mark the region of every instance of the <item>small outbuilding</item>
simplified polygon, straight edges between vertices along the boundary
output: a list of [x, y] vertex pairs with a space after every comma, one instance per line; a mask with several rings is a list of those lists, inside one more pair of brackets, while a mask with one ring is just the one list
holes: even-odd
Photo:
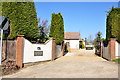
[[79, 45], [80, 37], [80, 32], [65, 32], [64, 35], [64, 42], [65, 44], [69, 44], [69, 46], [70, 50], [79, 49]]

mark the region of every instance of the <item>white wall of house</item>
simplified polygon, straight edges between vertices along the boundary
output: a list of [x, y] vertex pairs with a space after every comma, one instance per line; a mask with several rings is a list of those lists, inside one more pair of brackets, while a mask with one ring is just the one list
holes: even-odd
[[72, 49], [79, 49], [79, 40], [64, 40], [65, 44], [67, 42], [69, 42], [71, 50]]
[[[24, 43], [24, 50], [23, 59], [23, 63], [35, 62], [42, 61], [51, 60], [52, 56], [52, 40], [50, 40], [45, 44], [33, 44], [27, 40], [25, 38]], [[43, 56], [34, 56], [34, 51], [43, 51]], [[42, 49], [40, 50], [36, 49], [39, 47]]]
[[116, 58], [120, 57], [120, 45], [116, 40]]

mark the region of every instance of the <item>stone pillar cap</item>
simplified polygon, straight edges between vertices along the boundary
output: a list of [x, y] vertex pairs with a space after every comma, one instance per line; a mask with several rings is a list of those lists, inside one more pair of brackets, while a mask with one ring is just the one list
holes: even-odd
[[19, 35], [16, 37], [24, 37], [24, 35]]
[[110, 40], [116, 40], [116, 38], [110, 38]]

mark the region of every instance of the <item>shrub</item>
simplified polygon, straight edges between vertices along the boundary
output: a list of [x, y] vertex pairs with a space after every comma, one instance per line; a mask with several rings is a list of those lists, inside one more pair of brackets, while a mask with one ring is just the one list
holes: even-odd
[[120, 33], [119, 35], [120, 31], [120, 24], [119, 26], [120, 22], [120, 8], [116, 8], [112, 7], [112, 8], [109, 12], [107, 17], [106, 28], [106, 37], [108, 41], [110, 38], [116, 38], [120, 43]]
[[8, 17], [10, 20], [10, 36], [9, 34], [8, 39], [15, 39], [16, 37], [16, 36], [20, 35], [24, 35], [24, 37], [31, 41], [33, 41], [37, 40], [38, 34], [39, 34], [38, 29], [38, 25], [36, 11], [34, 6], [34, 2], [3, 2], [2, 5], [2, 16]]
[[52, 17], [50, 29], [50, 35], [48, 36], [55, 38], [56, 45], [57, 44], [59, 45], [63, 42], [64, 38], [64, 23], [63, 18], [61, 14], [62, 13], [54, 14], [53, 12]]
[[83, 49], [85, 48], [85, 46], [83, 42], [80, 43], [80, 48]]

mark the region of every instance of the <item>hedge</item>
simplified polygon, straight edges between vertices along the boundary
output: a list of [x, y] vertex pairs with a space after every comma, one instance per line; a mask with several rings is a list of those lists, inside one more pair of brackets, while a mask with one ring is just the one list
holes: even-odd
[[38, 34], [39, 34], [38, 29], [38, 25], [36, 11], [34, 6], [34, 2], [2, 2], [2, 16], [8, 17], [10, 20], [10, 36], [9, 34], [8, 39], [16, 39], [16, 36], [20, 35], [24, 35], [24, 37], [31, 41], [33, 41], [37, 40]]
[[63, 42], [64, 38], [64, 23], [63, 18], [61, 13], [56, 14], [54, 13], [53, 12], [52, 17], [50, 29], [50, 33], [49, 36], [55, 38], [56, 45], [57, 44], [59, 45]]
[[111, 38], [116, 38], [120, 43], [120, 8], [116, 8], [112, 7], [112, 8], [109, 12], [107, 17], [106, 28], [106, 39], [109, 40]]

